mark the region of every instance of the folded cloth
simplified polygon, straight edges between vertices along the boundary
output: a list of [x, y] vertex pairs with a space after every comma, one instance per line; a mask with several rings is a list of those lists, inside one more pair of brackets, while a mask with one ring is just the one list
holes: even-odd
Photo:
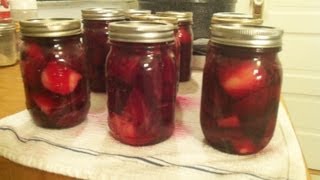
[[280, 104], [277, 126], [274, 136], [268, 146], [257, 154], [244, 156], [231, 155], [217, 151], [206, 143], [200, 127], [199, 116], [201, 82], [202, 72], [193, 72], [192, 80], [186, 83], [181, 83], [177, 99], [176, 128], [172, 137], [165, 141], [155, 145], [139, 147], [134, 147], [122, 144], [112, 138], [108, 133], [106, 104], [105, 95], [101, 94], [92, 94], [92, 105], [86, 121], [75, 127], [61, 130], [44, 129], [35, 125], [27, 110], [18, 113], [4, 118], [0, 120], [0, 155], [17, 163], [46, 171], [83, 179], [184, 179], [259, 179], [263, 180], [280, 179], [306, 179], [306, 169], [301, 151], [289, 119], [284, 107]]

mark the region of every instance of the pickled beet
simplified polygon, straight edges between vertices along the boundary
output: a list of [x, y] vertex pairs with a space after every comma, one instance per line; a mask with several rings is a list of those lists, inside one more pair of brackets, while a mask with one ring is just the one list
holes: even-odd
[[76, 87], [77, 87], [79, 80], [81, 80], [82, 76], [77, 72], [72, 69], [71, 69], [64, 64], [56, 61], [52, 61], [47, 64], [47, 65], [43, 70], [41, 74], [41, 81], [43, 86], [49, 90], [56, 93], [63, 95], [65, 95], [73, 92]]
[[41, 38], [23, 37], [23, 48], [21, 54], [21, 69], [25, 90], [27, 107], [36, 123], [41, 126], [51, 128], [63, 128], [73, 126], [81, 122], [85, 119], [90, 106], [89, 97], [89, 90], [88, 86], [86, 65], [80, 37], [76, 35], [62, 38]]
[[260, 61], [244, 60], [233, 60], [227, 59], [225, 60], [221, 60], [221, 63], [217, 69], [218, 73], [219, 81], [222, 86], [227, 93], [231, 96], [236, 98], [245, 96], [264, 86], [265, 82], [266, 72], [263, 67], [260, 66]]
[[224, 46], [220, 46], [211, 44], [206, 59], [206, 63], [203, 76], [203, 82], [201, 108], [201, 126], [204, 134], [208, 142], [214, 147], [221, 151], [234, 154], [253, 154], [264, 148], [269, 142], [273, 134], [276, 122], [279, 101], [282, 76], [281, 66], [276, 56], [279, 48], [272, 48], [261, 51], [256, 51], [255, 49]]
[[160, 43], [158, 44], [148, 44], [128, 43], [112, 42], [112, 47], [110, 53], [107, 58], [106, 69], [109, 118], [108, 123], [112, 134], [115, 138], [124, 143], [132, 145], [144, 145], [153, 144], [162, 141], [167, 138], [172, 134], [174, 126], [174, 109], [176, 93], [176, 67], [174, 61], [173, 48], [173, 44]]

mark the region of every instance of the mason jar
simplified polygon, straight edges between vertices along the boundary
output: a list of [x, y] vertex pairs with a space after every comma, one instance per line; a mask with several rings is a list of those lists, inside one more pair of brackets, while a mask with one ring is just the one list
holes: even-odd
[[176, 69], [174, 55], [174, 42], [173, 25], [159, 22], [137, 21], [131, 21], [127, 22], [118, 22], [110, 23], [109, 30], [111, 49], [107, 57], [106, 68], [108, 107], [109, 116], [108, 123], [112, 136], [123, 143], [135, 146], [153, 144], [163, 141], [171, 136], [174, 128], [176, 85]]
[[17, 42], [17, 38], [15, 29], [15, 25], [12, 23], [6, 22], [4, 23], [0, 22], [0, 66], [7, 66], [12, 65], [16, 63], [18, 58]]
[[185, 82], [190, 80], [191, 76], [191, 64], [193, 49], [193, 33], [192, 29], [193, 19], [193, 13], [191, 12], [181, 12], [167, 11], [165, 12], [157, 12], [156, 14], [160, 16], [164, 16], [175, 17], [178, 19], [178, 35], [180, 42], [181, 47], [180, 50], [180, 70], [179, 81], [181, 82]]
[[265, 147], [269, 142], [273, 135], [276, 123], [279, 103], [282, 78], [282, 69], [278, 57], [278, 53], [281, 49], [281, 40], [283, 31], [273, 27], [232, 25], [224, 24], [216, 24], [211, 26], [211, 36], [206, 57], [206, 62], [203, 74], [202, 94], [201, 103], [201, 127], [207, 142], [217, 149], [227, 153], [244, 155], [256, 153]]
[[122, 11], [114, 9], [102, 8], [90, 8], [82, 10], [83, 28], [84, 29], [83, 36], [86, 57], [88, 64], [90, 89], [94, 92], [101, 92], [106, 93], [105, 80], [105, 63], [106, 57], [110, 49], [108, 43], [108, 27], [110, 22], [121, 21], [125, 20], [125, 15]]
[[87, 69], [81, 37], [80, 21], [74, 19], [64, 18], [56, 18], [54, 19], [33, 19], [20, 22], [22, 38], [21, 69], [23, 79], [26, 98], [26, 102], [27, 108], [31, 114], [35, 123], [42, 127], [53, 128], [64, 128], [71, 127], [80, 123], [85, 119], [89, 109], [90, 103], [89, 98], [89, 89], [87, 77]]

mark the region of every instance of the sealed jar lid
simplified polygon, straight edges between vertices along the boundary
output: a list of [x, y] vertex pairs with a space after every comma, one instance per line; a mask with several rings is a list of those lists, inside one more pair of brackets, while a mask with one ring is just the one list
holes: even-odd
[[8, 31], [12, 31], [15, 30], [15, 24], [11, 23], [0, 23], [0, 32]]
[[155, 43], [173, 41], [174, 39], [173, 31], [174, 27], [172, 24], [165, 23], [161, 22], [141, 21], [120, 21], [118, 22], [113, 22], [109, 24], [109, 39], [112, 40], [123, 42], [127, 42], [148, 43]]
[[283, 30], [277, 28], [264, 26], [245, 25], [235, 24], [215, 24], [211, 26], [211, 41], [220, 44], [228, 45], [233, 46], [247, 47], [262, 48], [266, 48], [281, 47], [282, 41]]
[[40, 37], [56, 37], [67, 36], [76, 35], [81, 33], [81, 26], [80, 21], [75, 19], [69, 18], [49, 18], [47, 19], [32, 19], [21, 21], [20, 22], [21, 33], [23, 36]]
[[125, 13], [121, 10], [117, 9], [105, 8], [89, 8], [87, 9], [81, 10], [82, 14], [82, 18], [85, 20], [124, 20], [125, 18]]
[[130, 16], [130, 20], [137, 21], [152, 21], [159, 22], [163, 21], [164, 22], [173, 24], [175, 27], [176, 29], [178, 24], [178, 19], [175, 17], [168, 17], [155, 15], [151, 15], [135, 14]]
[[139, 9], [129, 9], [125, 11], [126, 16], [129, 17], [132, 15], [141, 15], [139, 14], [144, 15], [151, 14], [151, 10]]
[[191, 12], [182, 12], [170, 11], [167, 11], [163, 12], [156, 12], [156, 15], [163, 16], [176, 17], [178, 20], [178, 22], [191, 22], [192, 24], [193, 20], [193, 13]]
[[263, 21], [262, 19], [254, 18], [253, 16], [246, 14], [242, 13], [228, 12], [221, 12], [219, 13], [214, 13], [211, 19], [211, 23], [213, 24], [222, 23], [242, 24], [255, 25], [260, 25], [264, 22]]

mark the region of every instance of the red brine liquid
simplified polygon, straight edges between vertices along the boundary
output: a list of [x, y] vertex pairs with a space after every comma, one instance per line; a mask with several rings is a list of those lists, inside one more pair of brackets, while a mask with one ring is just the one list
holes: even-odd
[[108, 33], [107, 35], [109, 21], [93, 20], [83, 20], [84, 35], [83, 35], [86, 58], [88, 65], [90, 89], [95, 92], [106, 92], [105, 81], [105, 60], [110, 48], [108, 44]]
[[174, 43], [152, 43], [147, 44], [139, 43], [127, 43], [112, 41], [111, 50], [107, 58], [106, 69], [107, 84], [108, 106], [109, 114], [108, 121], [109, 127], [111, 131], [111, 135], [121, 142], [131, 145], [145, 145], [158, 143], [170, 137], [174, 128], [174, 115], [176, 91], [176, 69], [174, 59]]
[[193, 48], [193, 34], [191, 24], [188, 22], [181, 22], [183, 23], [179, 23], [178, 35], [180, 43], [180, 82], [182, 82], [189, 81], [191, 77], [191, 63]]
[[269, 142], [272, 137], [275, 128], [280, 95], [282, 76], [282, 71], [280, 63], [277, 57], [278, 48], [267, 48], [263, 49], [234, 47], [228, 46], [210, 44], [206, 59], [206, 63], [203, 76], [202, 102], [201, 105], [201, 126], [206, 139], [215, 148], [221, 151], [233, 154], [239, 154], [243, 155], [256, 153], [265, 147]]
[[90, 106], [89, 97], [89, 91], [86, 66], [82, 44], [79, 35], [75, 35], [73, 36], [52, 38], [32, 37], [23, 37], [23, 46], [21, 54], [21, 70], [24, 84], [26, 99], [26, 105], [36, 123], [37, 124], [43, 127], [52, 128], [62, 128], [71, 127], [81, 122], [85, 119]]

